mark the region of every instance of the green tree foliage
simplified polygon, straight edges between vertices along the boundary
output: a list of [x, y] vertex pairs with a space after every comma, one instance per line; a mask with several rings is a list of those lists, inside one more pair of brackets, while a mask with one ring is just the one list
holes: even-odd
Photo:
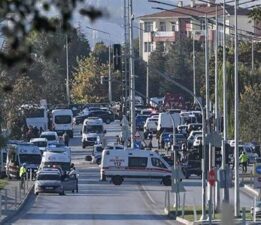
[[108, 65], [101, 64], [98, 59], [93, 56], [91, 56], [82, 59], [78, 61], [78, 65], [74, 74], [74, 80], [72, 84], [72, 89], [71, 91], [73, 96], [73, 100], [78, 103], [95, 102], [105, 102], [106, 99], [107, 101], [108, 95], [107, 88], [101, 88], [101, 82], [100, 84], [101, 76], [108, 76]]
[[149, 73], [150, 79], [150, 90], [149, 95], [153, 97], [156, 96], [162, 96], [165, 94], [165, 90], [162, 89], [162, 87], [163, 79], [159, 76], [157, 71], [154, 69], [156, 69], [161, 72], [164, 73], [166, 69], [165, 66], [167, 58], [167, 57], [164, 52], [164, 46], [162, 45], [157, 45], [155, 51], [152, 52], [149, 59], [149, 67], [150, 75]]
[[259, 7], [261, 6], [257, 7], [251, 10], [251, 11], [249, 15], [249, 17], [255, 20], [259, 23], [261, 23], [261, 7]]
[[241, 94], [240, 115], [240, 136], [243, 141], [256, 141], [260, 143], [261, 141], [261, 119], [260, 115], [261, 107], [260, 103], [261, 101], [261, 83], [257, 83], [252, 86], [251, 85], [245, 86], [244, 92]]
[[[109, 60], [109, 49], [103, 42], [99, 42], [97, 43], [96, 43], [92, 52], [92, 55], [102, 64], [108, 64]], [[111, 55], [112, 57], [112, 54]]]

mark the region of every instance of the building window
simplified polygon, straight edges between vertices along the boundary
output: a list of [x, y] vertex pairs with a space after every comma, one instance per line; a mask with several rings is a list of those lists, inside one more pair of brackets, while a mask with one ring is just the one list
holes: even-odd
[[144, 22], [144, 32], [149, 32], [153, 31], [153, 23], [151, 22]]
[[176, 22], [171, 22], [171, 31], [176, 31]]
[[164, 22], [160, 22], [159, 27], [159, 31], [166, 31], [166, 23]]
[[153, 48], [152, 50], [152, 42], [144, 42], [144, 52], [152, 52]]

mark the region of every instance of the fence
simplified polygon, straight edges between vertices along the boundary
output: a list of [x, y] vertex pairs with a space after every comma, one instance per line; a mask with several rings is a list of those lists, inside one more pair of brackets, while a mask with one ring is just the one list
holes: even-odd
[[14, 181], [10, 181], [8, 185], [4, 189], [0, 190], [0, 221], [4, 219], [7, 216], [17, 211], [24, 200], [26, 198], [34, 183], [34, 182], [31, 175], [30, 177], [26, 176], [23, 187], [21, 187], [21, 182], [20, 180]]

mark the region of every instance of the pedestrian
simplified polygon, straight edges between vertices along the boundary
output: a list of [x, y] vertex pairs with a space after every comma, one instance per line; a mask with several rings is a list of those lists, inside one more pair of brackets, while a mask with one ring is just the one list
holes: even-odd
[[68, 146], [69, 146], [69, 140], [70, 138], [66, 130], [65, 133], [63, 135], [63, 140], [65, 145]]
[[247, 171], [248, 156], [247, 155], [245, 152], [246, 151], [243, 151], [240, 156], [239, 158], [240, 162], [242, 165], [242, 171], [246, 173]]
[[21, 167], [20, 166], [19, 175], [21, 181], [20, 186], [23, 190], [25, 188], [25, 184], [26, 172], [26, 163], [23, 163]]
[[[70, 177], [73, 176], [75, 178], [76, 182], [76, 191], [78, 194], [78, 174], [74, 165], [74, 163], [71, 163], [69, 175]], [[74, 190], [73, 191], [74, 193]]]

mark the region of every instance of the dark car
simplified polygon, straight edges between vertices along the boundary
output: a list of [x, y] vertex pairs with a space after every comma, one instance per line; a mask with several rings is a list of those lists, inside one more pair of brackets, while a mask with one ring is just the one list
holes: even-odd
[[201, 160], [197, 159], [193, 160], [188, 160], [184, 163], [182, 165], [182, 171], [186, 179], [187, 179], [193, 174], [199, 176], [203, 175], [202, 174], [201, 164]]
[[136, 129], [138, 130], [142, 130], [143, 132], [144, 125], [146, 121], [146, 119], [150, 116], [148, 115], [137, 115], [136, 118]]
[[84, 120], [90, 117], [98, 117], [102, 119], [104, 123], [108, 124], [114, 121], [114, 116], [113, 112], [108, 110], [109, 111], [102, 110], [98, 110], [96, 111], [91, 111], [89, 114], [85, 115], [76, 116], [75, 119], [75, 123], [78, 124], [82, 124]]

